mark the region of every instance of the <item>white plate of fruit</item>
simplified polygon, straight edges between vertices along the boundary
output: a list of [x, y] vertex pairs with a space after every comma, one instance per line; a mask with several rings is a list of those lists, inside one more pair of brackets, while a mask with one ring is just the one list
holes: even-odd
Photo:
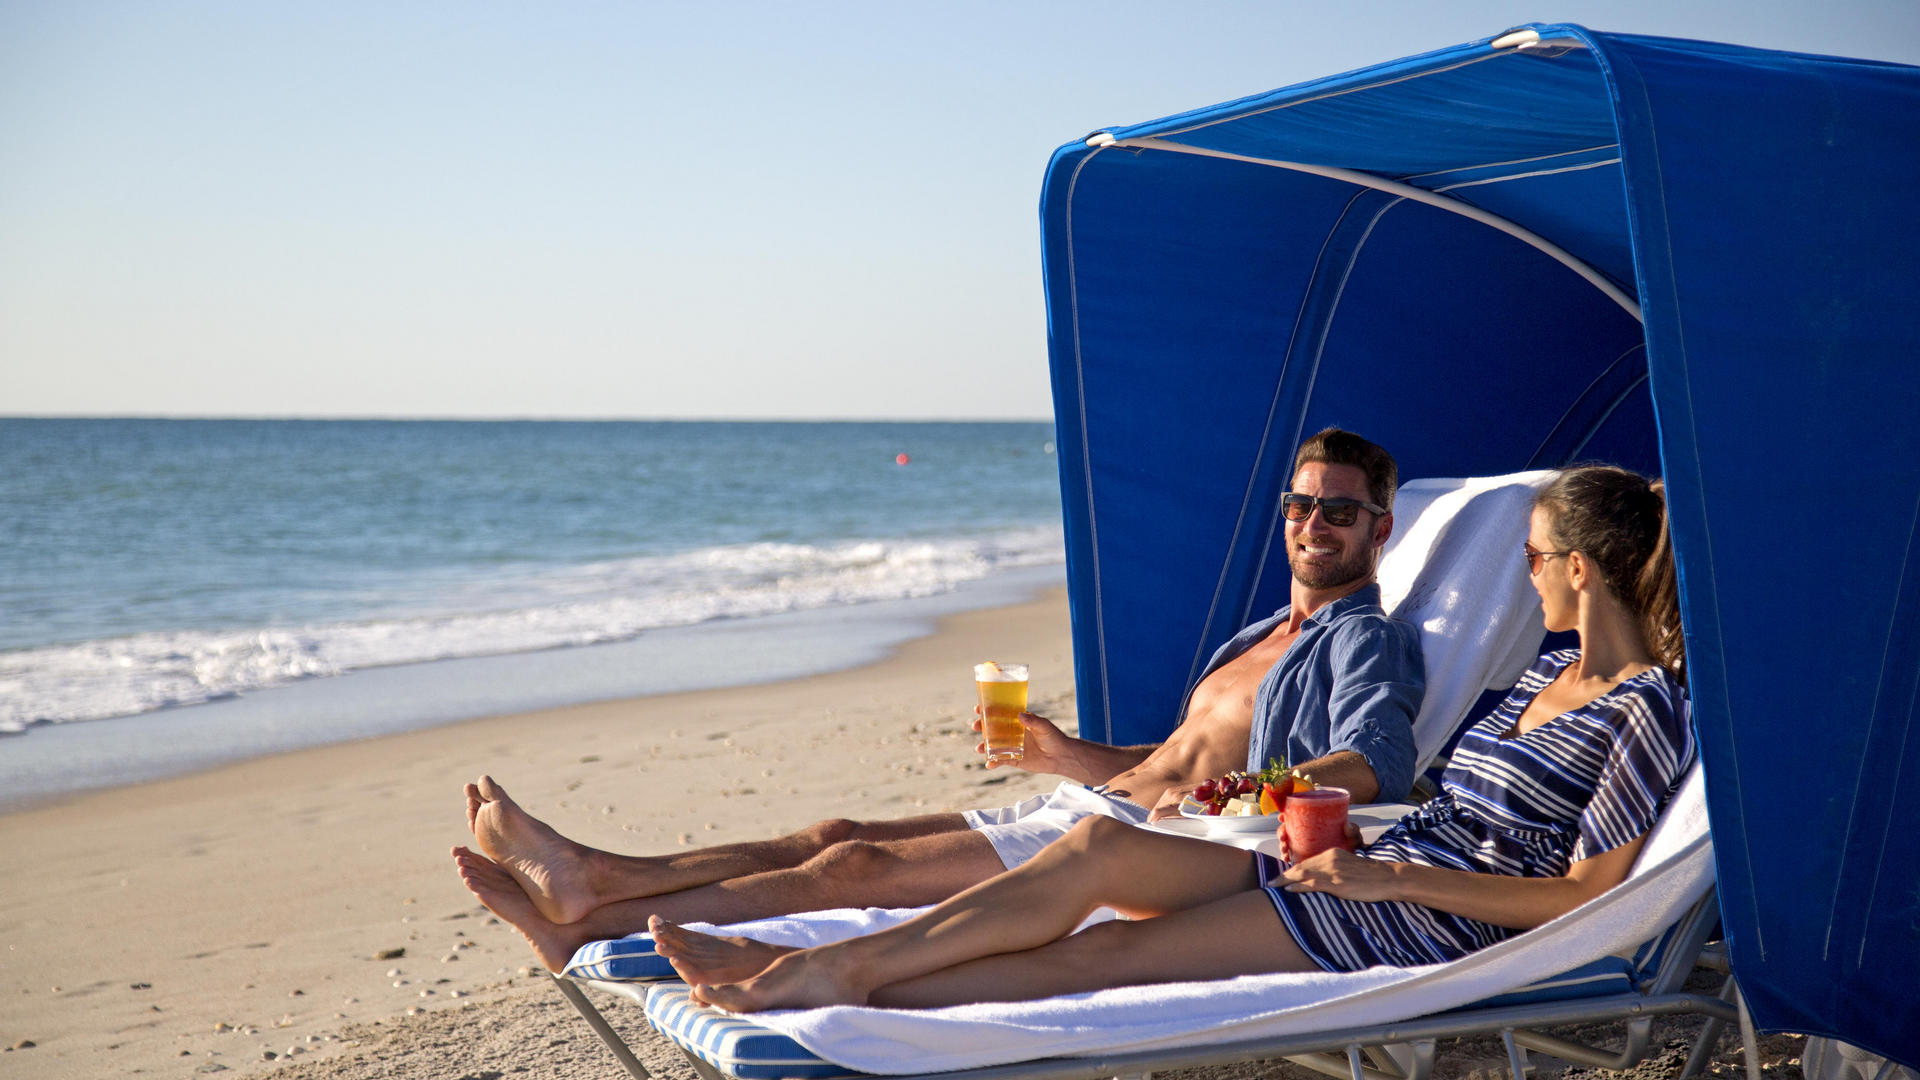
[[1204, 782], [1181, 802], [1179, 810], [1182, 817], [1203, 822], [1213, 831], [1254, 834], [1275, 832], [1286, 796], [1298, 788], [1311, 786], [1311, 782], [1294, 776], [1289, 766], [1273, 765], [1259, 773], [1231, 772], [1227, 776]]

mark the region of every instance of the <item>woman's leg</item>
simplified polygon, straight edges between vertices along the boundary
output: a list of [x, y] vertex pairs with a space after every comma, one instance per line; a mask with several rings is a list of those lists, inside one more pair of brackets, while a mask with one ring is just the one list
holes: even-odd
[[1032, 950], [986, 957], [878, 988], [869, 996], [869, 1004], [905, 1008], [926, 1008], [986, 1001], [1018, 1001], [1122, 986], [1226, 978], [1238, 975], [1321, 970], [1297, 945], [1265, 892], [1252, 888], [1199, 907], [1148, 919], [1104, 923]]
[[[695, 985], [695, 998], [738, 1011], [863, 1002], [877, 989], [988, 956], [1032, 950], [1066, 936], [1097, 907], [1108, 906], [1135, 918], [1151, 918], [1202, 906], [1256, 887], [1252, 857], [1242, 850], [1134, 827], [1098, 816], [1084, 821], [1025, 865], [968, 890], [901, 925], [871, 935], [778, 957], [755, 977], [734, 983], [699, 985], [698, 972], [683, 972]], [[1013, 997], [1033, 996], [1012, 990]]]

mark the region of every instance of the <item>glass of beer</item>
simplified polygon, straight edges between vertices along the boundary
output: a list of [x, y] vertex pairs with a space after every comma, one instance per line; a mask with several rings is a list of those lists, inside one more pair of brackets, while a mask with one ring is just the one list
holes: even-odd
[[1024, 726], [1020, 715], [1026, 711], [1028, 695], [1028, 665], [986, 661], [974, 667], [987, 760], [991, 762], [1018, 762], [1022, 757], [1024, 745]]
[[1289, 794], [1282, 810], [1282, 823], [1294, 862], [1299, 862], [1332, 848], [1345, 846], [1350, 799], [1348, 790], [1336, 787], [1317, 787]]

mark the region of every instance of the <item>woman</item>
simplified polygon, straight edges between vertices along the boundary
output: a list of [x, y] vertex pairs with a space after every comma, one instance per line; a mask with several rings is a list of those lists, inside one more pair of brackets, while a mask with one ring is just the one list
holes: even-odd
[[[1661, 486], [1622, 469], [1592, 465], [1563, 472], [1535, 501], [1524, 555], [1550, 630], [1577, 630], [1581, 647], [1541, 657], [1500, 706], [1463, 736], [1438, 796], [1356, 854], [1336, 849], [1293, 864], [1096, 817], [1027, 863], [886, 931], [814, 949], [796, 950], [695, 933], [655, 919], [656, 942], [701, 1001], [737, 1011], [852, 1003], [913, 1007], [1041, 997], [1108, 987], [1282, 971], [1355, 970], [1377, 964], [1408, 966], [1450, 960], [1557, 917], [1623, 881], [1660, 809], [1691, 762], [1693, 746], [1683, 716], [1683, 652]], [[1088, 914], [1104, 904], [1132, 918], [1071, 933]]]

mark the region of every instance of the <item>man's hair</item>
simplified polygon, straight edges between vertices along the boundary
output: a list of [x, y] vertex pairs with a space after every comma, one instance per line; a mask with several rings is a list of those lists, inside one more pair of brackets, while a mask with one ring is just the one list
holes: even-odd
[[1308, 439], [1298, 449], [1294, 466], [1295, 476], [1306, 463], [1355, 466], [1365, 474], [1371, 501], [1390, 511], [1397, 486], [1397, 466], [1392, 456], [1383, 448], [1356, 434], [1329, 426]]

